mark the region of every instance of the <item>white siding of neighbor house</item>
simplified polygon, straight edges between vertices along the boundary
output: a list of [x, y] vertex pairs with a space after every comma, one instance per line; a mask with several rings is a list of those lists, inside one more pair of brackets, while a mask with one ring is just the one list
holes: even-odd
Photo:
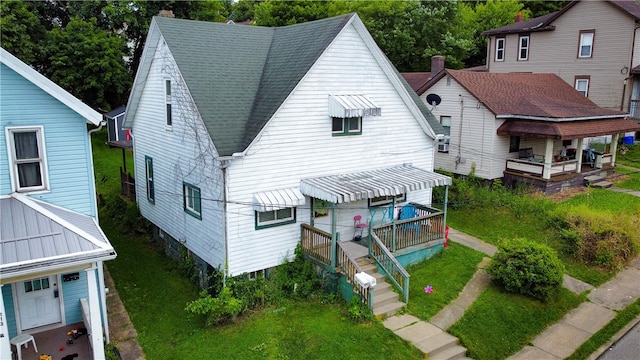
[[[507, 157], [511, 157], [515, 154], [509, 154], [509, 137], [497, 136], [496, 131], [503, 121], [495, 119], [495, 115], [492, 113], [456, 81], [452, 78], [447, 86], [448, 75], [446, 75], [420, 96], [425, 103], [427, 94], [436, 94], [440, 96], [442, 101], [432, 112], [439, 121], [441, 116], [451, 116], [450, 143], [448, 153], [436, 152], [435, 161], [435, 168], [452, 172], [456, 174], [468, 175], [475, 169], [474, 175], [486, 179], [493, 179], [502, 177]], [[456, 160], [459, 156], [462, 161], [456, 165]]]
[[[132, 127], [135, 145], [135, 165], [137, 201], [142, 215], [174, 238], [184, 242], [186, 247], [213, 266], [224, 265], [224, 233], [222, 183], [222, 172], [213, 157], [217, 155], [198, 113], [191, 110], [193, 102], [169, 52], [161, 39], [156, 51]], [[202, 221], [186, 213], [183, 207], [183, 181], [200, 187], [202, 202]], [[150, 203], [147, 199], [145, 172], [145, 156], [152, 157], [155, 188], [155, 204]], [[169, 76], [172, 80], [173, 125], [169, 130], [165, 125], [165, 85], [164, 81]], [[208, 161], [204, 163], [197, 158], [201, 156]]]
[[[270, 121], [243, 159], [233, 160], [229, 169], [229, 207], [228, 229], [229, 273], [237, 274], [276, 266], [292, 256], [296, 245], [300, 239], [300, 224], [310, 222], [310, 200], [307, 196], [306, 204], [297, 208], [297, 223], [258, 230], [254, 226], [254, 211], [251, 205], [252, 193], [299, 186], [301, 179], [391, 166], [406, 163], [428, 170], [433, 170], [433, 140], [426, 135], [353, 27], [349, 25], [320, 58]], [[328, 114], [328, 98], [330, 94], [364, 94], [382, 109], [382, 116], [362, 118], [362, 135], [331, 137], [331, 120]], [[337, 228], [342, 241], [353, 238], [353, 216], [360, 213], [365, 221], [369, 216], [366, 201], [341, 205], [338, 211], [339, 221]], [[426, 204], [430, 202], [431, 190], [409, 193], [408, 200]]]
[[[529, 61], [517, 61], [519, 34], [506, 35], [505, 61], [495, 62], [495, 36], [491, 37], [489, 44], [488, 63], [490, 72], [516, 72], [555, 73], [568, 83], [575, 87], [575, 76], [586, 75], [590, 76], [588, 97], [601, 107], [619, 110], [623, 96], [624, 80], [630, 74], [621, 70], [625, 67], [629, 67], [632, 57], [632, 50], [634, 39], [634, 20], [630, 15], [603, 1], [582, 1], [571, 8], [552, 23], [556, 30], [530, 33]], [[595, 29], [592, 58], [577, 58], [581, 30], [590, 30]]]

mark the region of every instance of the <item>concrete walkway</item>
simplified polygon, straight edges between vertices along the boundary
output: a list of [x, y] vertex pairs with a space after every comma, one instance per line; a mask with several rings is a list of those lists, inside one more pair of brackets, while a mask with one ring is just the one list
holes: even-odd
[[146, 360], [145, 356], [136, 339], [137, 333], [131, 322], [127, 312], [123, 305], [115, 287], [113, 280], [105, 266], [104, 276], [105, 280], [105, 285], [109, 290], [107, 297], [107, 310], [108, 316], [110, 341], [117, 347], [122, 359], [127, 360]]
[[[526, 346], [519, 352], [508, 358], [517, 360], [528, 359], [536, 360], [553, 359], [562, 359], [569, 356], [595, 333], [605, 326], [615, 317], [616, 313], [635, 301], [640, 297], [640, 256], [628, 268], [616, 275], [613, 279], [597, 288], [565, 274], [562, 286], [577, 294], [589, 291], [588, 300], [575, 309], [566, 314], [559, 322], [549, 327], [532, 341], [532, 346]], [[427, 322], [410, 315], [392, 316], [382, 323], [397, 335], [410, 342], [431, 359], [460, 358], [463, 347], [457, 345], [459, 340], [445, 331], [462, 317], [464, 313], [482, 291], [490, 282], [490, 278], [484, 269], [491, 259], [485, 257], [472, 278], [465, 286], [456, 300], [449, 304]], [[450, 228], [449, 240], [472, 248], [492, 257], [497, 252], [497, 248], [474, 237]]]

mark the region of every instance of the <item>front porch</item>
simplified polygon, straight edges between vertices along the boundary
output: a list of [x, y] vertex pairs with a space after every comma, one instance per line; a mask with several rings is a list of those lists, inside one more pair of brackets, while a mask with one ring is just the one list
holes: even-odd
[[[91, 359], [93, 355], [88, 335], [77, 335], [74, 339], [74, 336], [67, 333], [75, 329], [81, 329], [86, 327], [81, 322], [68, 325], [64, 327], [54, 329], [35, 333], [32, 333], [37, 347], [36, 353], [31, 342], [28, 343], [28, 348], [22, 347], [21, 352], [22, 360], [40, 360], [40, 355], [50, 355], [52, 360], [57, 360], [69, 355], [78, 354], [73, 360], [86, 359]], [[18, 359], [15, 346], [12, 345], [13, 356], [11, 360]]]

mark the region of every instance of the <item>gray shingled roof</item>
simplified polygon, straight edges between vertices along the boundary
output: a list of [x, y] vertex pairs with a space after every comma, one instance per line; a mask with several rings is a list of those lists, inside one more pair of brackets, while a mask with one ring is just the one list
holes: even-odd
[[20, 195], [0, 198], [0, 211], [2, 218], [0, 225], [0, 269], [3, 277], [15, 272], [34, 271], [45, 271], [47, 266], [55, 266], [71, 262], [88, 262], [110, 258], [115, 256], [115, 252], [93, 218]]
[[[220, 156], [228, 156], [245, 150], [251, 143], [299, 82], [339, 33], [355, 14], [349, 14], [331, 18], [283, 27], [274, 28], [246, 26], [158, 17], [154, 19], [174, 58], [216, 148]], [[398, 73], [399, 77], [435, 132], [441, 133], [440, 125]]]
[[185, 20], [159, 17], [154, 18], [186, 82], [211, 137], [220, 155], [227, 156], [244, 150], [256, 136], [294, 88], [353, 15], [351, 14], [322, 20], [278, 28], [231, 25], [220, 23]]

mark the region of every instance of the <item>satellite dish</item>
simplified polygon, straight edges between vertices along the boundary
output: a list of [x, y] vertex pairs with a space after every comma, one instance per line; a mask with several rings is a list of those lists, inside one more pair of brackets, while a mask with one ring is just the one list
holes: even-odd
[[440, 104], [441, 103], [441, 99], [439, 95], [433, 93], [426, 95], [426, 100], [428, 104], [434, 106], [434, 107]]

